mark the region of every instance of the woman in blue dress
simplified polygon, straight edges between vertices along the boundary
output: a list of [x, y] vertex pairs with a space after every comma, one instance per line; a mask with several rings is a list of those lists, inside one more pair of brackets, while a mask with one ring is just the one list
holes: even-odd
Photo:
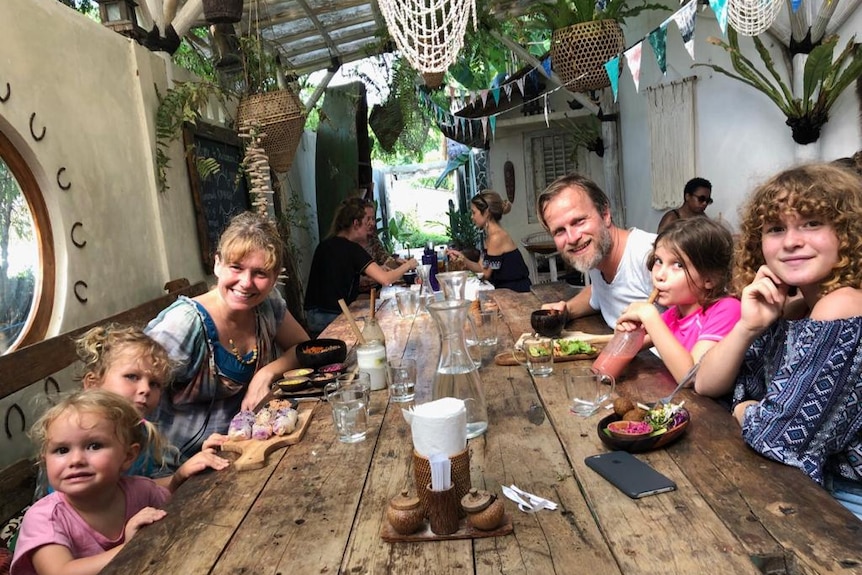
[[474, 225], [483, 230], [485, 247], [477, 263], [464, 258], [460, 251], [453, 249], [448, 250], [448, 255], [464, 263], [469, 270], [479, 274], [497, 289], [508, 289], [518, 292], [528, 292], [531, 285], [528, 269], [521, 253], [509, 234], [500, 223], [502, 216], [512, 210], [509, 200], [502, 200], [498, 193], [491, 190], [485, 190], [471, 199], [471, 214]]

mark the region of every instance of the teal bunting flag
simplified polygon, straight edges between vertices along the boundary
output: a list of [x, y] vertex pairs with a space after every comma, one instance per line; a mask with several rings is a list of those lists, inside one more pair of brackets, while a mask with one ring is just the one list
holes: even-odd
[[496, 121], [497, 119], [495, 115], [493, 115], [489, 117], [489, 123], [491, 130], [492, 136], [495, 137], [496, 125]]
[[728, 9], [727, 4], [727, 0], [709, 0], [709, 4], [716, 16], [718, 23], [723, 34], [726, 35], [727, 23], [727, 15]]
[[666, 39], [667, 37], [666, 24], [664, 24], [653, 30], [648, 36], [648, 40], [653, 50], [659, 67], [663, 74], [666, 73], [667, 68], [666, 57]]
[[501, 89], [499, 88], [493, 88], [491, 91], [493, 99], [494, 99], [495, 105], [499, 105]]
[[618, 85], [620, 70], [620, 56], [618, 55], [605, 63], [604, 66], [610, 80], [612, 90], [614, 98], [614, 102], [616, 102], [618, 97]]

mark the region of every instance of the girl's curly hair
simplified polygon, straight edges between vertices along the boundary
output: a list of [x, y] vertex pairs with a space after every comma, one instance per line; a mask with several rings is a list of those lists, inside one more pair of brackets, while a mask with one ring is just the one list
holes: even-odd
[[816, 218], [833, 227], [839, 243], [838, 260], [830, 276], [821, 283], [821, 296], [843, 287], [862, 287], [862, 178], [847, 170], [828, 164], [808, 164], [788, 169], [774, 176], [757, 188], [740, 211], [740, 237], [734, 253], [734, 288], [737, 293], [752, 282], [759, 267], [765, 263], [762, 248], [762, 234], [766, 225], [779, 221], [779, 216], [792, 213], [804, 218]]
[[153, 375], [161, 380], [166, 387], [171, 380], [176, 364], [162, 345], [144, 333], [140, 328], [115, 324], [105, 324], [90, 329], [76, 340], [76, 348], [79, 359], [83, 363], [82, 380], [88, 377], [100, 382], [116, 357], [118, 353], [131, 349], [137, 350], [140, 357], [149, 361]]

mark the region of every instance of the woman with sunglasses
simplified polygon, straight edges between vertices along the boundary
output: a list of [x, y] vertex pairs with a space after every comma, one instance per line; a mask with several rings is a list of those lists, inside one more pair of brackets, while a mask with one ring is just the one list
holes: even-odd
[[499, 194], [491, 190], [484, 190], [471, 199], [471, 214], [474, 225], [483, 230], [485, 247], [478, 262], [473, 262], [465, 258], [458, 250], [450, 249], [446, 252], [451, 257], [463, 261], [468, 269], [480, 275], [494, 285], [495, 289], [510, 289], [517, 292], [528, 292], [531, 285], [528, 269], [521, 253], [509, 234], [500, 224], [502, 215], [511, 211], [511, 203], [501, 198]]
[[657, 233], [661, 233], [663, 229], [673, 222], [679, 220], [700, 216], [705, 216], [705, 209], [714, 202], [711, 197], [712, 185], [709, 181], [703, 178], [697, 177], [688, 181], [684, 188], [684, 200], [682, 205], [678, 208], [671, 210], [664, 214], [658, 226]]

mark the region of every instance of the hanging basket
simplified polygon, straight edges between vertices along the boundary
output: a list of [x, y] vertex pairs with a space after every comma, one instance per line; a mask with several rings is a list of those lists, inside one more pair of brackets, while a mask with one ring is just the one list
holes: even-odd
[[742, 36], [756, 36], [766, 31], [775, 21], [784, 3], [780, 0], [730, 0], [727, 4], [727, 22]]
[[422, 74], [425, 84], [429, 89], [435, 89], [441, 86], [446, 72], [428, 72]]
[[204, 13], [204, 17], [207, 22], [212, 24], [233, 23], [240, 22], [243, 14], [243, 0], [202, 0], [202, 4]]
[[271, 167], [278, 172], [287, 172], [290, 168], [305, 125], [306, 113], [303, 104], [291, 89], [251, 95], [242, 98], [238, 106], [237, 117], [238, 127], [248, 122], [256, 124], [265, 135], [260, 141], [268, 156]]
[[569, 90], [580, 92], [600, 89], [611, 85], [604, 66], [606, 62], [622, 52], [625, 48], [625, 39], [621, 28], [616, 20], [598, 20], [578, 24], [553, 31], [551, 47], [551, 60], [553, 69]]
[[391, 98], [383, 104], [374, 105], [369, 116], [368, 124], [374, 132], [381, 147], [387, 152], [392, 152], [394, 146], [404, 129], [404, 120], [400, 102], [397, 98]]

